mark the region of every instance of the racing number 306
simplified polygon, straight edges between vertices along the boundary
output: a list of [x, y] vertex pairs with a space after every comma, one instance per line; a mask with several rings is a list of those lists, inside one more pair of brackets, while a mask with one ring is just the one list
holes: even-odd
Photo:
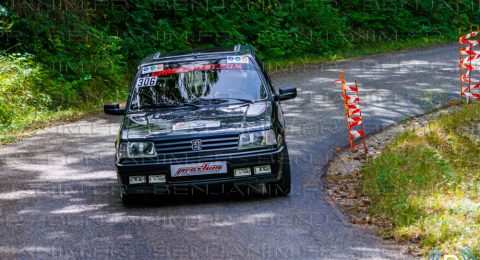
[[157, 79], [159, 77], [142, 77], [144, 78], [139, 78], [136, 85], [137, 87], [154, 86], [156, 85]]

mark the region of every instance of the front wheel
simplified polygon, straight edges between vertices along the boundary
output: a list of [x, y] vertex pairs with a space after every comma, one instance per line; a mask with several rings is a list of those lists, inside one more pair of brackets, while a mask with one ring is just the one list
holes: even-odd
[[136, 196], [132, 195], [128, 195], [122, 192], [121, 191], [120, 195], [122, 203], [124, 206], [128, 206], [133, 204], [136, 200]]
[[282, 154], [280, 159], [281, 161], [281, 177], [278, 181], [270, 183], [267, 184], [267, 191], [270, 196], [286, 196], [290, 193], [291, 189], [291, 177], [290, 164], [287, 146], [285, 144], [284, 151]]

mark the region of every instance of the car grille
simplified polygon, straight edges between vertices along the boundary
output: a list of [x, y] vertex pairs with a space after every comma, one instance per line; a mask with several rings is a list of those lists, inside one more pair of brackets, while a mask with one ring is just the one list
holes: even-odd
[[[217, 153], [230, 152], [238, 149], [239, 135], [235, 134], [233, 135], [209, 136], [205, 137], [195, 138], [190, 137], [157, 141], [155, 142], [155, 146], [158, 156], [165, 155], [188, 154], [213, 153]], [[192, 140], [201, 140], [201, 150], [194, 150], [192, 147]]]

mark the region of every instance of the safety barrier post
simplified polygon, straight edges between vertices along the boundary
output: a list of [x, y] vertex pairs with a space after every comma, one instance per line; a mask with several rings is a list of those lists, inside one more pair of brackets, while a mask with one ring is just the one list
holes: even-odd
[[[359, 94], [358, 81], [356, 80], [352, 83], [346, 83], [343, 70], [340, 73], [340, 80], [335, 81], [341, 84], [342, 90], [342, 94], [344, 101], [344, 105], [347, 124], [347, 127], [350, 144], [351, 151], [355, 153], [355, 147], [363, 144], [364, 152], [368, 151], [365, 138], [365, 131], [363, 121], [362, 113], [360, 107], [360, 101]], [[357, 143], [355, 142], [362, 139], [362, 143]]]
[[458, 40], [459, 47], [459, 51], [460, 87], [460, 96], [462, 101], [462, 96], [466, 97], [467, 102], [470, 102], [470, 98], [475, 98], [480, 99], [480, 93], [472, 92], [472, 90], [480, 90], [480, 81], [472, 78], [472, 71], [480, 70], [480, 66], [477, 64], [480, 60], [480, 50], [474, 50], [475, 46], [479, 47], [480, 40], [473, 38], [479, 35], [479, 31], [473, 31], [471, 27], [470, 32], [465, 35], [461, 36], [461, 29], [459, 29], [459, 42]]
[[460, 27], [458, 30], [458, 37], [460, 40], [458, 41], [459, 51], [459, 69], [460, 73], [459, 77], [460, 89], [460, 104], [462, 101], [462, 97], [463, 95], [461, 94], [463, 90], [463, 84], [462, 77], [463, 73], [462, 58], [462, 47], [461, 38], [462, 32]]

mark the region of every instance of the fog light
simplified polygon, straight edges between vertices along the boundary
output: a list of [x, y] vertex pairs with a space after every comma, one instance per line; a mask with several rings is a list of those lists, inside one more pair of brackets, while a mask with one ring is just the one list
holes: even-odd
[[129, 179], [129, 183], [132, 184], [137, 184], [146, 183], [146, 177], [144, 176], [130, 176]]
[[251, 174], [251, 169], [249, 168], [236, 168], [238, 169], [234, 169], [234, 175], [235, 177], [246, 176], [250, 176]]
[[166, 179], [165, 175], [150, 175], [149, 178], [149, 183], [165, 183], [166, 181]]
[[263, 165], [261, 166], [255, 166], [254, 169], [254, 173], [257, 174], [267, 174], [271, 173], [271, 166], [269, 165]]

